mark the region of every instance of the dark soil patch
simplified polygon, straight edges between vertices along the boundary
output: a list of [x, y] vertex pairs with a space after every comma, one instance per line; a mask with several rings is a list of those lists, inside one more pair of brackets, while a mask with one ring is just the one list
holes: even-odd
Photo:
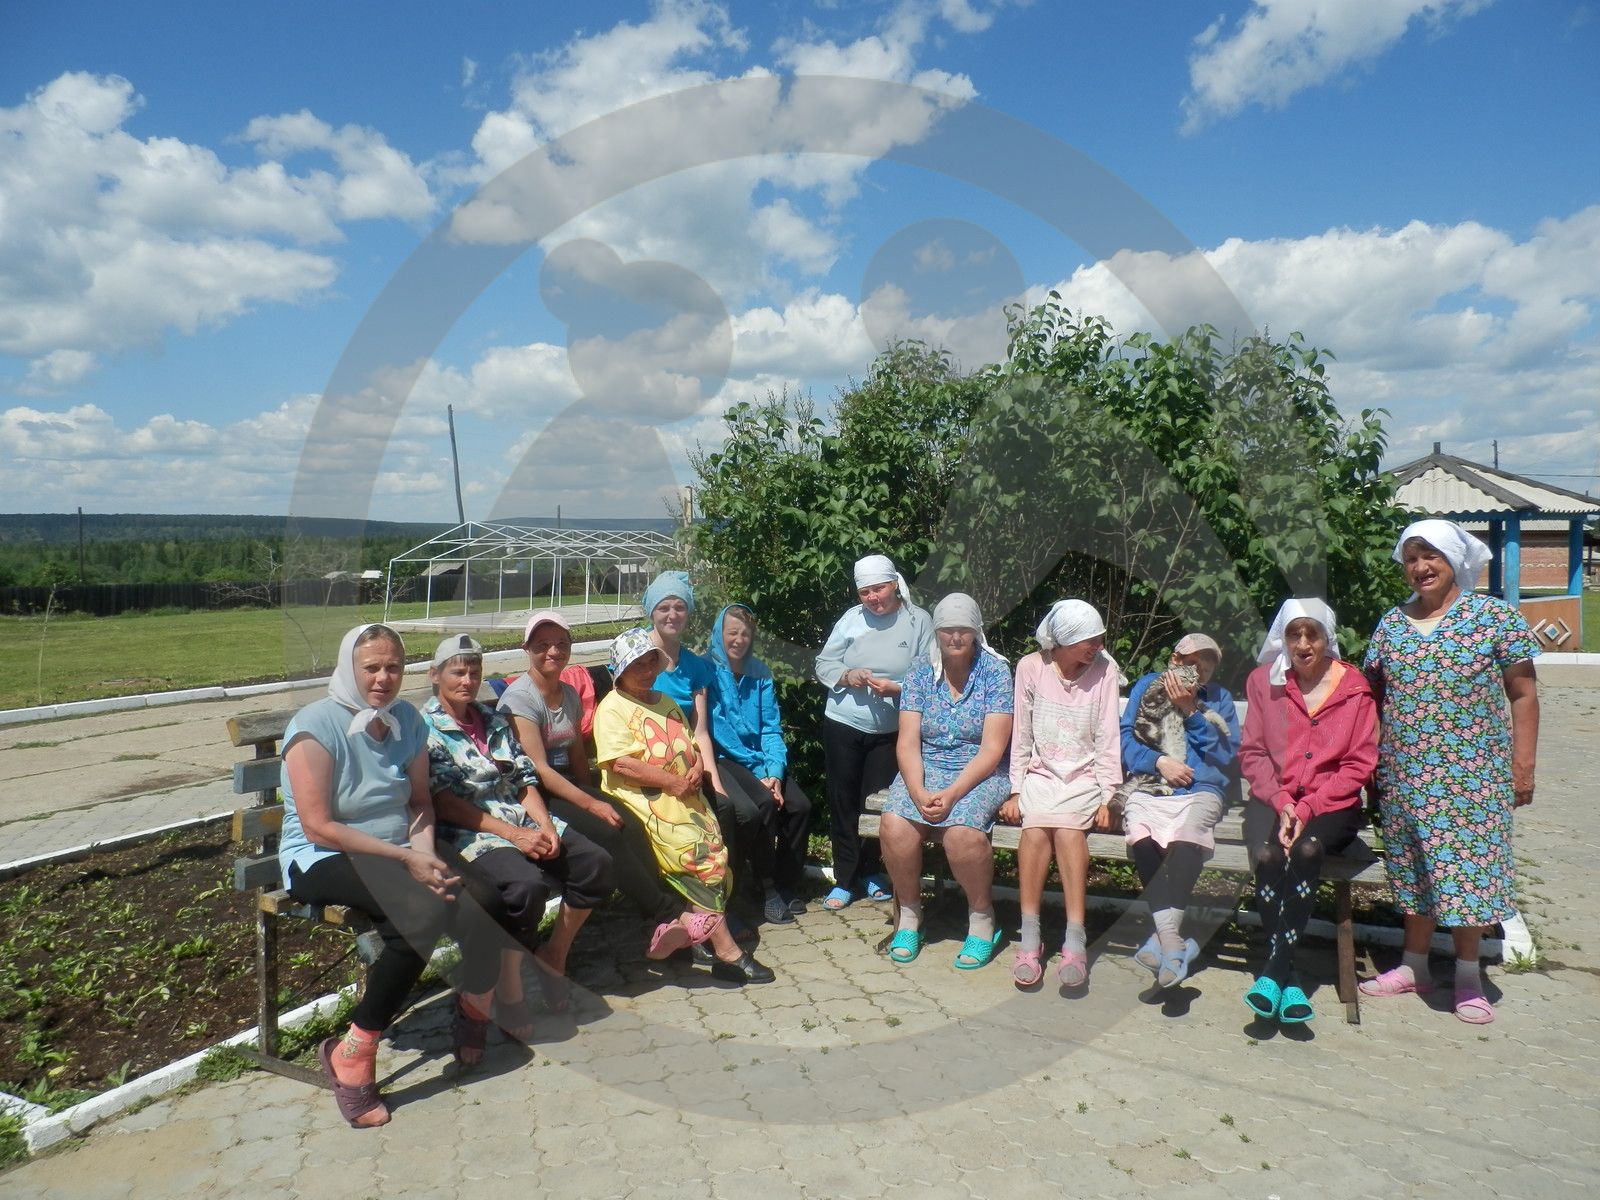
[[[232, 862], [237, 853], [225, 824], [214, 824], [62, 865], [40, 867], [0, 884], [0, 1089], [57, 1109], [201, 1049], [255, 1024], [253, 895], [232, 890]], [[348, 936], [302, 922], [285, 922], [280, 941], [280, 1007], [292, 1007], [359, 978]]]

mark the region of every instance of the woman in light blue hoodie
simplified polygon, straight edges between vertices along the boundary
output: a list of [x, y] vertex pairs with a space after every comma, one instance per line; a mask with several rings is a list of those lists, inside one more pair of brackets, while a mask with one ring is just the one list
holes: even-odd
[[771, 670], [752, 654], [757, 625], [752, 609], [737, 603], [722, 609], [712, 627], [707, 652], [716, 672], [709, 692], [711, 728], [723, 791], [716, 798], [725, 832], [735, 836], [737, 849], [762, 887], [764, 917], [770, 923], [788, 923], [806, 907], [795, 895], [803, 871], [810, 820], [810, 799], [787, 774], [787, 756]]

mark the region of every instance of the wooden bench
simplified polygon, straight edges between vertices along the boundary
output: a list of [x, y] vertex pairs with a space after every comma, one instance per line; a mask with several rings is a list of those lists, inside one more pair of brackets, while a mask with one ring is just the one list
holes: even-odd
[[[1321, 879], [1334, 885], [1337, 958], [1337, 993], [1350, 1024], [1360, 1024], [1359, 993], [1356, 984], [1356, 960], [1351, 883], [1387, 883], [1387, 877], [1382, 861], [1382, 851], [1369, 831], [1365, 831], [1343, 854], [1326, 856]], [[1243, 839], [1242, 805], [1232, 804], [1215, 830], [1216, 850], [1206, 869], [1251, 878], [1255, 871]], [[1108, 861], [1131, 862], [1126, 842], [1121, 834], [1089, 833], [1089, 856]], [[861, 837], [878, 839], [880, 830], [880, 814], [888, 793], [884, 790], [869, 797], [858, 827]], [[1021, 827], [997, 824], [993, 827], [992, 842], [996, 849], [1016, 850], [1020, 844]]]
[[233, 789], [237, 795], [255, 794], [256, 804], [234, 811], [232, 831], [233, 840], [251, 848], [234, 861], [234, 888], [240, 891], [255, 892], [255, 969], [257, 989], [258, 1036], [256, 1049], [240, 1048], [240, 1052], [264, 1068], [284, 1076], [323, 1087], [329, 1086], [323, 1074], [286, 1061], [278, 1054], [278, 948], [280, 919], [305, 920], [352, 933], [358, 958], [370, 965], [382, 950], [382, 941], [365, 915], [347, 907], [310, 905], [295, 901], [282, 887], [277, 847], [283, 819], [283, 805], [277, 801], [281, 762], [278, 747], [294, 709], [247, 714], [227, 720], [228, 737], [234, 746], [253, 748], [253, 759], [234, 764]]

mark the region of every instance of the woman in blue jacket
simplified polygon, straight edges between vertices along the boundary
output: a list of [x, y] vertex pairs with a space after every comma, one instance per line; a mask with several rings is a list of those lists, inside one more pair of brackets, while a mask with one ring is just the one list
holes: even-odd
[[[1210, 679], [1220, 664], [1222, 650], [1213, 638], [1199, 632], [1182, 637], [1171, 655], [1169, 671], [1146, 674], [1131, 688], [1121, 721], [1124, 787], [1131, 789], [1122, 818], [1130, 855], [1143, 883], [1155, 931], [1134, 955], [1140, 964], [1155, 973], [1157, 987], [1169, 988], [1185, 978], [1200, 950], [1195, 940], [1182, 936], [1182, 918], [1203, 865], [1215, 852], [1214, 827], [1223, 815], [1241, 729], [1230, 692]], [[1136, 718], [1147, 688], [1160, 688], [1182, 721], [1184, 753], [1181, 759], [1143, 741], [1136, 731]], [[1135, 785], [1139, 776], [1162, 784], [1143, 791]], [[1182, 668], [1195, 669], [1191, 677]]]
[[762, 886], [762, 911], [767, 922], [787, 923], [806, 908], [795, 893], [803, 871], [810, 820], [810, 800], [787, 774], [787, 756], [771, 670], [751, 653], [757, 628], [753, 610], [735, 603], [721, 610], [712, 628], [707, 652], [716, 672], [709, 692], [710, 722], [722, 792], [716, 798], [725, 830], [731, 817], [739, 854]]

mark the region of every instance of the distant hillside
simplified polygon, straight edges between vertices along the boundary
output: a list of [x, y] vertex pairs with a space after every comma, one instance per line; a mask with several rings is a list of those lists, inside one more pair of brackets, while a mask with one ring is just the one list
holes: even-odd
[[[238, 539], [280, 541], [285, 534], [286, 516], [219, 514], [83, 514], [84, 538], [93, 542], [152, 542]], [[303, 537], [318, 539], [410, 540], [417, 543], [451, 528], [453, 524], [367, 521], [339, 518], [299, 518], [295, 530]], [[78, 516], [74, 513], [0, 514], [0, 546], [77, 544]], [[560, 524], [568, 528], [672, 530], [677, 524], [670, 518], [587, 519], [564, 517]], [[553, 527], [558, 523], [554, 517], [514, 518], [510, 523]]]

